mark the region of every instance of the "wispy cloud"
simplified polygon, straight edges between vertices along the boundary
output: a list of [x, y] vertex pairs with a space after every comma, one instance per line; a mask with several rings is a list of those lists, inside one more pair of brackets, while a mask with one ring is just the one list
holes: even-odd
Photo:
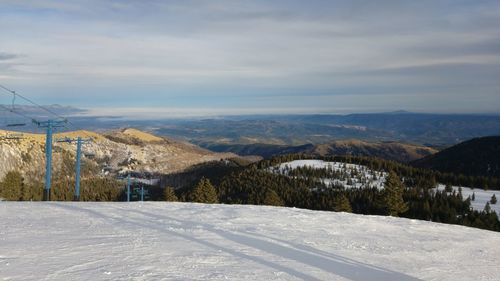
[[0, 61], [12, 60], [13, 59], [17, 57], [18, 57], [18, 55], [10, 53], [0, 52]]
[[[64, 102], [87, 106], [94, 104], [107, 106], [158, 105], [196, 108], [203, 106], [210, 108], [218, 104], [240, 108], [279, 107], [284, 102], [289, 109], [306, 108], [310, 111], [332, 108], [387, 109], [377, 99], [384, 97], [387, 107], [414, 109], [427, 107], [431, 111], [500, 111], [498, 71], [500, 67], [500, 4], [496, 1], [344, 1], [217, 1], [67, 1], [44, 0], [40, 1], [1, 1], [0, 24], [4, 38], [0, 55], [0, 77], [11, 86], [29, 93], [46, 102]], [[470, 101], [479, 93], [485, 106]], [[421, 93], [432, 93], [440, 98], [431, 98]], [[17, 53], [27, 54], [22, 57], [11, 57]], [[284, 101], [283, 96], [292, 97]]]

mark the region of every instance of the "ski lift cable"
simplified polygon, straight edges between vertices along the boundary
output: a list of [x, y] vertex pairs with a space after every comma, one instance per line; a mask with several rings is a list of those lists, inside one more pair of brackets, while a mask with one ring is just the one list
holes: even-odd
[[[20, 116], [29, 120], [33, 123], [34, 121], [35, 123], [36, 119], [19, 111], [12, 111], [11, 108], [8, 107], [4, 105], [0, 104], [0, 108], [2, 108], [7, 112]], [[9, 127], [13, 127], [17, 126], [17, 124], [11, 125], [8, 124], [5, 126]], [[25, 123], [24, 125], [26, 125]]]
[[[29, 119], [33, 122], [34, 121], [36, 121], [36, 119], [20, 112], [15, 107], [15, 103], [16, 97], [19, 97], [28, 102], [36, 106], [53, 115], [59, 119], [65, 120], [65, 123], [69, 123], [69, 124], [73, 125], [67, 118], [43, 106], [24, 96], [20, 94], [15, 91], [8, 88], [1, 84], [0, 85], [0, 89], [2, 89], [8, 92], [13, 95], [12, 104], [10, 109], [5, 106], [2, 105], [2, 107], [13, 113], [17, 114]], [[71, 130], [68, 126], [64, 125], [63, 127], [68, 130]]]
[[16, 114], [25, 118], [29, 119], [33, 121], [33, 120], [37, 120], [36, 119], [32, 117], [18, 111], [14, 111], [4, 105], [0, 104], [0, 108], [1, 107], [12, 113]]
[[[24, 96], [20, 94], [15, 91], [8, 88], [1, 84], [0, 85], [0, 89], [2, 89], [7, 92], [13, 95], [14, 95], [13, 102], [13, 108], [14, 110], [14, 105], [15, 97], [19, 97], [28, 102], [38, 107], [51, 114], [60, 119], [61, 119], [65, 120], [67, 124], [71, 125], [76, 131], [77, 127], [77, 126], [65, 117], [43, 106]], [[17, 111], [15, 111], [11, 110], [4, 106], [1, 107], [5, 108], [10, 111], [17, 114], [21, 114]], [[35, 118], [30, 117], [26, 115], [23, 116], [31, 120], [35, 120]], [[84, 132], [83, 132], [85, 136], [92, 138], [94, 138], [88, 134]], [[64, 126], [67, 130], [71, 130], [70, 128], [65, 125]]]
[[66, 119], [66, 118], [55, 112], [43, 106], [24, 96], [20, 94], [15, 91], [8, 88], [0, 84], [0, 88], [8, 92], [13, 95], [14, 95], [14, 98], [13, 103], [14, 101], [16, 96], [36, 106], [53, 115], [57, 117], [57, 118]]
[[[8, 107], [4, 105], [0, 104], [0, 107], [11, 113], [15, 114], [30, 120], [33, 123], [37, 123], [39, 122], [35, 118], [23, 113], [18, 110], [15, 110], [15, 111]], [[13, 124], [9, 127], [15, 127], [19, 124]], [[66, 126], [65, 124], [63, 127], [69, 130], [71, 129]], [[24, 125], [26, 125], [25, 123]], [[9, 126], [8, 124], [7, 126]]]
[[[16, 111], [15, 104], [16, 97], [16, 93], [14, 91], [12, 100], [11, 109], [7, 111], [13, 113]], [[26, 123], [22, 122], [12, 122], [14, 123], [9, 123], [5, 126], [10, 127], [15, 127], [26, 126]]]

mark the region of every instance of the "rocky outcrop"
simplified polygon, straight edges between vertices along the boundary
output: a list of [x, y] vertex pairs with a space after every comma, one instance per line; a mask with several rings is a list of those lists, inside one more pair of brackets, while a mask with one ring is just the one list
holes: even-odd
[[[55, 134], [54, 140], [65, 137], [74, 138], [78, 136], [94, 139], [83, 147], [84, 161], [90, 164], [99, 166], [115, 173], [130, 171], [158, 173], [166, 174], [181, 171], [193, 165], [205, 162], [236, 157], [234, 153], [215, 153], [201, 148], [194, 145], [156, 136], [134, 129], [126, 129], [102, 134], [86, 131], [77, 131]], [[21, 171], [26, 179], [42, 179], [45, 172], [45, 136], [41, 134], [23, 134], [21, 139], [0, 139], [0, 179], [9, 171], [16, 170]], [[75, 163], [65, 163], [75, 158], [76, 144], [54, 142], [53, 165], [54, 170], [67, 168]], [[0, 131], [0, 136], [5, 136], [14, 132]]]

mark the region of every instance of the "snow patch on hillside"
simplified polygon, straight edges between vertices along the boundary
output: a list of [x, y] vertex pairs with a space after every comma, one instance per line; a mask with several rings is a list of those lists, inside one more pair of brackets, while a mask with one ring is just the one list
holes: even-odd
[[136, 203], [0, 202], [0, 279], [7, 280], [261, 280], [399, 280], [498, 280], [500, 251], [500, 233], [472, 228], [390, 217], [368, 216], [277, 207], [154, 202]]
[[345, 173], [345, 178], [337, 177], [333, 178], [322, 178], [323, 183], [330, 185], [340, 185], [347, 189], [353, 188], [374, 187], [381, 189], [384, 187], [385, 178], [388, 174], [384, 172], [374, 171], [362, 165], [338, 162], [328, 162], [321, 160], [308, 159], [306, 160], [296, 160], [283, 163], [270, 171], [277, 173], [286, 175], [287, 171], [296, 169], [300, 167], [307, 167], [315, 169], [326, 169], [337, 172]]
[[[374, 171], [362, 165], [353, 164], [338, 162], [328, 162], [321, 160], [308, 159], [306, 160], [296, 160], [280, 164], [278, 167], [271, 168], [271, 171], [277, 173], [286, 175], [288, 171], [296, 169], [300, 167], [309, 167], [315, 169], [329, 169], [335, 171], [344, 171], [351, 180], [335, 178], [324, 178], [320, 179], [326, 184], [341, 185], [347, 189], [352, 188], [363, 188], [367, 186], [383, 189], [385, 180], [387, 173], [378, 171]], [[491, 209], [500, 214], [500, 192], [497, 190], [492, 190], [474, 189], [467, 187], [463, 187], [453, 186], [453, 190], [458, 193], [460, 187], [462, 190], [463, 199], [465, 200], [474, 193], [475, 195], [475, 200], [471, 202], [471, 207], [475, 210], [480, 211], [484, 210], [485, 205], [491, 198], [494, 193], [499, 201], [497, 204], [490, 204]], [[437, 190], [443, 191], [445, 188], [445, 184], [438, 184]]]
[[[480, 211], [484, 210], [486, 203], [490, 201], [494, 193], [499, 201], [495, 204], [490, 204], [491, 210], [494, 210], [498, 214], [500, 214], [500, 200], [499, 195], [500, 197], [500, 191], [496, 190], [492, 190], [474, 189], [468, 187], [464, 187], [452, 186], [453, 190], [458, 193], [460, 188], [462, 191], [462, 195], [465, 201], [470, 195], [471, 199], [474, 192], [475, 201], [471, 201], [471, 207], [475, 210]], [[439, 183], [437, 189], [441, 191], [445, 190], [445, 185]]]

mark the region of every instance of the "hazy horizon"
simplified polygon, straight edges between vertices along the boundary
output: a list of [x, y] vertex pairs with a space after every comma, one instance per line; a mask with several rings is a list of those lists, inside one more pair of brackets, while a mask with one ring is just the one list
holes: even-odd
[[[274, 108], [270, 109], [262, 108], [258, 109], [246, 108], [235, 108], [231, 109], [223, 108], [176, 108], [154, 107], [132, 107], [124, 108], [116, 107], [94, 108], [76, 107], [68, 105], [54, 104], [42, 106], [63, 116], [70, 118], [83, 118], [87, 117], [106, 118], [129, 120], [154, 120], [171, 119], [212, 118], [238, 116], [283, 116], [306, 115], [340, 115], [363, 114], [418, 114], [441, 115], [471, 115], [500, 116], [500, 112], [453, 112], [411, 111], [403, 109], [385, 110], [374, 110], [358, 111], [345, 109], [336, 111], [329, 109], [320, 110], [314, 109], [305, 110], [303, 109], [292, 109]], [[44, 110], [36, 106], [23, 104], [21, 105], [16, 105], [17, 111], [23, 112], [38, 116], [54, 117]], [[12, 107], [8, 104], [0, 104], [0, 118], [11, 118], [18, 119], [23, 117], [5, 110]]]

